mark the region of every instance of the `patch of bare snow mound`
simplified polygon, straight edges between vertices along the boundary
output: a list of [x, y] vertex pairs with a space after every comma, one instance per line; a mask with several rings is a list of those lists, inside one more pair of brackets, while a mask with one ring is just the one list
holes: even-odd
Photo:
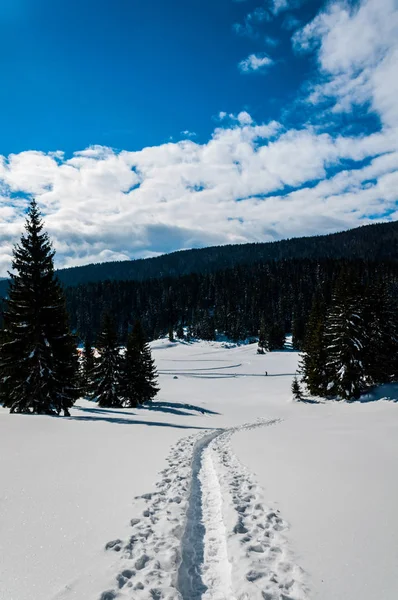
[[106, 550], [120, 553], [120, 564], [114, 586], [100, 595], [100, 600], [112, 600], [118, 598], [149, 600], [302, 600], [308, 598], [304, 572], [294, 562], [283, 533], [287, 526], [279, 514], [264, 506], [262, 492], [251, 473], [242, 465], [232, 451], [229, 440], [235, 431], [276, 424], [277, 420], [270, 421], [260, 420], [255, 423], [223, 430], [215, 430], [181, 439], [172, 450], [168, 460], [169, 465], [162, 473], [156, 492], [142, 495], [137, 499], [136, 508], [143, 506], [131, 521], [132, 533], [127, 542], [116, 539], [107, 543]]

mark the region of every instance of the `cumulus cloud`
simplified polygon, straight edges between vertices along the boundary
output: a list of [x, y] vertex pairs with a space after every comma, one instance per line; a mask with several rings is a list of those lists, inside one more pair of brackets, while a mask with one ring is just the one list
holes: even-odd
[[396, 0], [363, 0], [358, 4], [340, 2], [331, 4], [302, 29], [296, 32], [292, 39], [296, 52], [307, 52], [316, 51], [321, 78], [312, 85], [311, 93], [308, 100], [313, 104], [333, 100], [335, 112], [347, 112], [358, 106], [369, 106], [378, 115], [385, 126], [394, 127], [398, 126], [398, 104], [396, 100], [398, 91], [398, 5]]
[[[375, 214], [380, 218], [393, 213], [397, 196], [398, 153], [396, 137], [383, 132], [360, 138], [322, 134], [310, 128], [286, 130], [278, 122], [256, 124], [247, 111], [234, 115], [225, 114], [226, 126], [216, 128], [208, 142], [202, 145], [188, 139], [135, 152], [119, 151], [97, 146], [75, 153], [71, 158], [32, 151], [1, 158], [0, 187], [0, 272], [3, 276], [10, 265], [12, 245], [21, 235], [28, 194], [35, 196], [44, 214], [47, 228], [54, 242], [58, 267], [155, 255], [171, 250], [217, 244], [270, 240], [289, 236], [332, 231], [366, 222]], [[353, 162], [350, 170], [342, 170], [347, 159]], [[333, 176], [327, 176], [331, 167], [340, 170]]]
[[271, 58], [264, 53], [258, 53], [256, 54], [252, 54], [247, 57], [241, 61], [238, 65], [239, 70], [243, 73], [259, 72], [263, 72], [275, 63]]

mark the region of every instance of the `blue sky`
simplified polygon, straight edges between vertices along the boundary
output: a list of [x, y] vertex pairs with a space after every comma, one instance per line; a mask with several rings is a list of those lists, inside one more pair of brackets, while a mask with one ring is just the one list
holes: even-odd
[[41, 207], [56, 249], [58, 266], [156, 255], [166, 251], [217, 244], [262, 241], [341, 230], [376, 220], [397, 219], [398, 128], [398, 8], [396, 0], [202, 0], [95, 1], [3, 0], [0, 4], [0, 37], [2, 85], [0, 100], [0, 275], [9, 267], [12, 245], [21, 231], [27, 199], [34, 196]]
[[[73, 0], [66, 2], [43, 0], [5, 0], [0, 6], [2, 71], [4, 93], [0, 96], [0, 153], [5, 154], [31, 149], [46, 151], [61, 149], [67, 153], [97, 144], [132, 150], [180, 138], [183, 130], [195, 131], [199, 141], [207, 141], [214, 127], [213, 117], [223, 110], [234, 114], [245, 108], [258, 120], [279, 119], [282, 108], [294, 98], [310, 67], [308, 56], [295, 56], [290, 43], [291, 32], [285, 29], [286, 11], [269, 20], [260, 21], [264, 13], [259, 13], [249, 31], [237, 33], [236, 24], [244, 27], [246, 16], [260, 6], [257, 0], [238, 2], [231, 0], [152, 0], [145, 2], [130, 0]], [[253, 52], [267, 52], [278, 61], [277, 69], [269, 69], [268, 76], [242, 77], [237, 64]], [[305, 21], [314, 16], [323, 2], [316, 0], [289, 14]], [[265, 41], [268, 36], [277, 47]]]

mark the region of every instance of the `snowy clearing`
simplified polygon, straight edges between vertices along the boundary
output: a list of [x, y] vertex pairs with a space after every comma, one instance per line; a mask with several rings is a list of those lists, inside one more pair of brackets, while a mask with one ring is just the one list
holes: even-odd
[[[398, 598], [398, 519], [397, 515], [398, 415], [397, 393], [392, 387], [372, 396], [367, 403], [292, 403], [290, 385], [297, 367], [297, 354], [289, 351], [256, 356], [256, 345], [228, 348], [219, 343], [172, 343], [161, 341], [151, 344], [160, 375], [161, 391], [151, 409], [99, 409], [91, 402], [79, 401], [70, 418], [12, 415], [0, 408], [0, 598], [10, 600], [106, 600], [119, 599], [217, 600], [394, 599]], [[392, 399], [372, 401], [384, 394]]]

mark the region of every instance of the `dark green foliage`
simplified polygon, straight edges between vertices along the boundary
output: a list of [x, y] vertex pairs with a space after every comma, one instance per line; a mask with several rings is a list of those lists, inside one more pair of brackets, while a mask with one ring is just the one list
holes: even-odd
[[178, 339], [183, 340], [184, 338], [184, 331], [182, 323], [179, 323], [178, 327], [177, 328], [176, 334]]
[[261, 319], [259, 333], [258, 345], [259, 353], [264, 354], [266, 350], [267, 352], [269, 349], [269, 341], [267, 329], [265, 319], [262, 317]]
[[270, 323], [267, 328], [268, 340], [268, 347], [270, 351], [283, 349], [285, 341], [285, 328], [284, 324], [279, 316], [276, 316], [275, 320]]
[[325, 330], [326, 306], [322, 296], [318, 292], [315, 296], [306, 331], [305, 338], [303, 344], [303, 351], [301, 366], [303, 373], [303, 380], [306, 384], [309, 391], [312, 395], [325, 395], [327, 383], [326, 376], [326, 344], [324, 334]]
[[369, 285], [364, 294], [364, 318], [366, 322], [368, 342], [365, 349], [364, 366], [369, 382], [377, 384], [398, 380], [398, 321], [397, 298], [396, 290], [391, 290], [385, 283], [377, 282]]
[[308, 319], [308, 315], [299, 312], [299, 310], [296, 310], [293, 315], [292, 324], [292, 341], [293, 349], [298, 350], [303, 350], [304, 341]]
[[[211, 329], [236, 341], [258, 336], [261, 319], [265, 317], [268, 337], [268, 327], [277, 324], [277, 335], [271, 331], [272, 348], [277, 349], [283, 347], [284, 336], [290, 330], [295, 314], [306, 320], [311, 310], [314, 294], [321, 288], [326, 305], [330, 305], [331, 293], [343, 265], [350, 264], [354, 272], [366, 283], [383, 278], [388, 286], [398, 281], [398, 262], [386, 263], [355, 261], [345, 262], [332, 260], [320, 261], [303, 260], [263, 263], [221, 271], [208, 275], [192, 275], [170, 279], [160, 279], [141, 282], [127, 281], [93, 283], [66, 289], [72, 328], [80, 332], [83, 338], [89, 335], [96, 336], [100, 328], [100, 320], [103, 310], [110, 310], [117, 320], [118, 330], [123, 332], [125, 322], [131, 327], [132, 319], [139, 319], [150, 340], [168, 334], [169, 325], [170, 297], [172, 297], [175, 323], [184, 322], [191, 337], [199, 336], [206, 314], [211, 320]], [[127, 339], [122, 337], [120, 343], [125, 343]]]
[[150, 402], [156, 395], [159, 390], [157, 383], [157, 374], [149, 345], [145, 340], [145, 336], [141, 324], [137, 321], [134, 326], [132, 331], [128, 337], [125, 354], [122, 365], [120, 383], [121, 394], [124, 400], [124, 404], [129, 407], [134, 407], [140, 404]]
[[[372, 274], [356, 271], [349, 265], [345, 265], [338, 277], [329, 307], [326, 310], [324, 301], [318, 297], [315, 301], [307, 329], [302, 363], [303, 379], [311, 394], [338, 398], [348, 400], [356, 399], [367, 389], [373, 385], [396, 380], [397, 374], [398, 341], [397, 328], [397, 311], [393, 292], [385, 277], [384, 269], [378, 267], [377, 272]], [[380, 279], [380, 271], [383, 275]]]
[[12, 266], [15, 272], [11, 275], [11, 282], [4, 315], [5, 333], [6, 342], [0, 347], [0, 377], [3, 382], [2, 398], [4, 405], [10, 408], [10, 412], [49, 414], [59, 414], [62, 410], [66, 416], [79, 394], [78, 381], [78, 364], [75, 340], [69, 332], [68, 321], [63, 293], [54, 275], [53, 259], [54, 255], [48, 236], [43, 230], [43, 224], [36, 204], [33, 200], [30, 206], [25, 227], [27, 233], [21, 237], [20, 244], [14, 249]]
[[296, 375], [293, 380], [291, 389], [292, 391], [293, 396], [295, 400], [302, 400], [303, 396], [302, 395], [302, 391]]
[[86, 396], [91, 397], [93, 393], [93, 382], [95, 363], [94, 350], [91, 343], [90, 339], [86, 337], [83, 350], [81, 361], [81, 371], [82, 391]]
[[121, 360], [116, 330], [113, 320], [107, 312], [103, 319], [102, 330], [97, 340], [97, 348], [99, 355], [95, 367], [93, 375], [93, 394], [101, 407], [109, 407], [113, 408], [122, 406], [120, 383]]
[[324, 333], [326, 350], [326, 362], [325, 366], [327, 386], [326, 390], [329, 395], [345, 399], [357, 399], [366, 387], [366, 374], [364, 362], [366, 345], [368, 345], [368, 334], [364, 317], [363, 294], [363, 288], [355, 281], [352, 273], [344, 273], [338, 283], [332, 299], [332, 303], [327, 313]]

